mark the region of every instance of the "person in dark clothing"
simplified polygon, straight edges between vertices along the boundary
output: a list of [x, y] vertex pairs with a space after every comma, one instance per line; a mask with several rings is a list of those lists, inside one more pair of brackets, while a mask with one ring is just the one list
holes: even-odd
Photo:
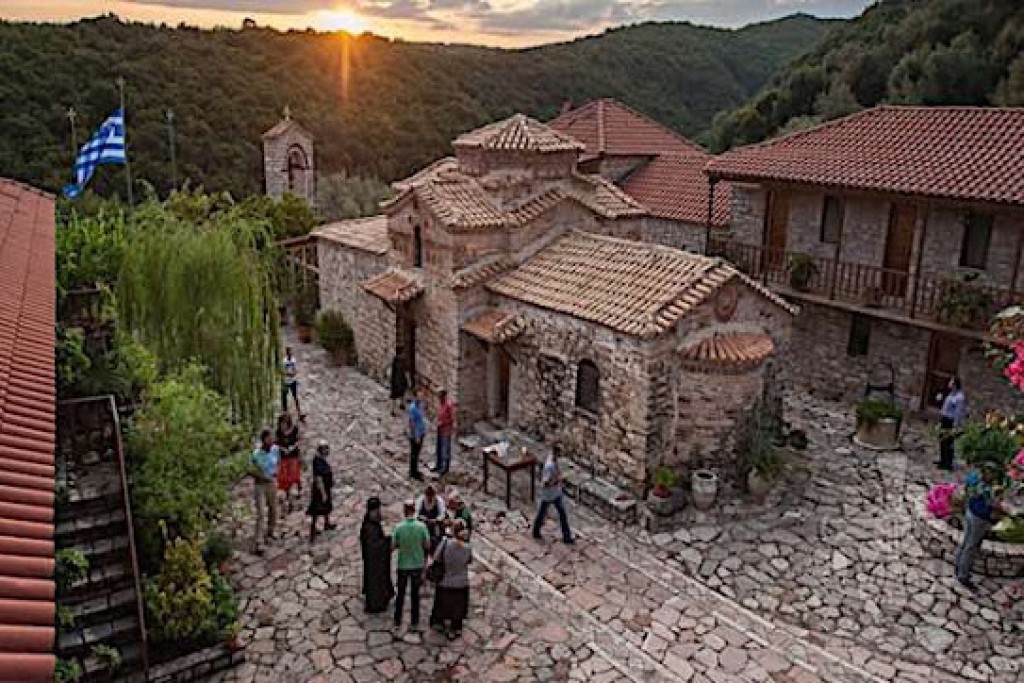
[[966, 418], [966, 398], [962, 388], [962, 383], [959, 377], [953, 377], [948, 384], [947, 393], [943, 400], [940, 415], [940, 427], [941, 431], [940, 444], [940, 458], [935, 464], [943, 471], [952, 471], [954, 456], [954, 443], [958, 432], [962, 427]]
[[426, 433], [426, 420], [418, 389], [414, 388], [407, 409], [408, 414], [407, 429], [410, 447], [409, 476], [417, 480], [422, 480], [423, 476], [419, 469], [419, 458]]
[[381, 521], [381, 502], [379, 498], [373, 497], [367, 501], [367, 510], [364, 517], [360, 533], [360, 542], [363, 565], [363, 580], [362, 589], [365, 601], [365, 611], [372, 614], [386, 611], [389, 603], [395, 593], [391, 578], [391, 541], [384, 532]]
[[955, 554], [955, 576], [959, 584], [972, 591], [976, 587], [971, 579], [973, 563], [986, 535], [993, 525], [1002, 515], [1000, 509], [993, 504], [992, 482], [994, 478], [991, 468], [984, 467], [980, 475], [975, 470], [969, 473], [965, 482], [967, 490], [967, 502], [964, 520], [963, 538]]
[[306, 513], [311, 517], [310, 542], [314, 541], [317, 534], [317, 517], [324, 517], [324, 531], [332, 530], [337, 527], [330, 522], [330, 515], [333, 509], [331, 490], [333, 486], [333, 471], [327, 459], [329, 452], [329, 447], [326, 441], [322, 440], [318, 444], [312, 466], [312, 476], [311, 499]]
[[404, 399], [409, 387], [409, 384], [401, 349], [397, 349], [391, 364], [390, 375], [390, 398], [391, 402], [392, 416], [396, 416], [402, 409]]

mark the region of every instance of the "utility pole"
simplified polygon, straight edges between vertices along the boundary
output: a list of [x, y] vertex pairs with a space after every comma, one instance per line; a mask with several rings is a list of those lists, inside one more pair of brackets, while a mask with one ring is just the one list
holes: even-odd
[[132, 182], [128, 151], [127, 120], [125, 108], [125, 80], [122, 76], [118, 76], [115, 82], [118, 88], [120, 97], [120, 107], [122, 116], [125, 150], [125, 170], [129, 208], [134, 209]]
[[172, 177], [172, 192], [177, 191], [178, 185], [176, 163], [176, 148], [174, 128], [174, 113], [169, 107], [165, 112], [165, 118], [167, 123], [170, 158]]

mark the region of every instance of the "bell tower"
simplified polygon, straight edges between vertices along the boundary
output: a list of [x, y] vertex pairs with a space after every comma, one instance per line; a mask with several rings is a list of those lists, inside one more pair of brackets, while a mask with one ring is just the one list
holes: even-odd
[[292, 118], [290, 107], [286, 106], [281, 120], [262, 135], [265, 184], [265, 193], [277, 200], [287, 192], [300, 197], [315, 207], [316, 201], [316, 167], [313, 136]]

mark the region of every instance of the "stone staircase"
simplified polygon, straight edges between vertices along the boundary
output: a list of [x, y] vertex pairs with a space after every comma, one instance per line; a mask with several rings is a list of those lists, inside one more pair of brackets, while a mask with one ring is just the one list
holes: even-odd
[[[58, 604], [69, 609], [74, 618], [73, 626], [59, 629], [56, 654], [65, 660], [78, 659], [83, 671], [82, 681], [145, 681], [145, 644], [132, 553], [120, 467], [118, 425], [112, 414], [113, 402], [95, 399], [62, 404], [59, 413], [57, 483], [62, 492], [58, 503], [55, 536], [58, 550], [73, 549], [82, 553], [89, 562], [89, 573], [58, 598]], [[116, 648], [121, 655], [122, 665], [114, 672], [108, 671], [105, 662], [92, 651], [98, 644]]]

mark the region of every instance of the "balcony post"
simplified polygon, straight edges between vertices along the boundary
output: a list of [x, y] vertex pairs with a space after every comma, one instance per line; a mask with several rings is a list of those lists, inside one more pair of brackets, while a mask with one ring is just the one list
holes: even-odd
[[930, 206], [926, 204], [923, 208], [923, 219], [919, 211], [918, 217], [921, 227], [917, 247], [917, 255], [915, 269], [911, 281], [911, 307], [909, 313], [909, 318], [914, 319], [916, 315], [920, 289], [922, 261], [927, 231], [928, 215], [930, 212]]
[[832, 265], [832, 271], [829, 280], [829, 299], [834, 301], [838, 277], [838, 267], [840, 263], [841, 252], [845, 227], [845, 200], [842, 205], [843, 209], [843, 221], [840, 225], [839, 233], [835, 247], [835, 252]]
[[718, 181], [717, 177], [709, 174], [709, 186], [705, 230], [705, 236], [704, 255], [710, 255], [710, 242], [712, 229], [714, 197], [715, 193], [715, 188]]
[[1024, 247], [1024, 229], [1018, 228], [1013, 269], [1011, 279], [1009, 286], [1006, 305], [1012, 305], [1016, 294], [1016, 285], [1019, 273], [1021, 256], [1022, 256], [1022, 247]]

